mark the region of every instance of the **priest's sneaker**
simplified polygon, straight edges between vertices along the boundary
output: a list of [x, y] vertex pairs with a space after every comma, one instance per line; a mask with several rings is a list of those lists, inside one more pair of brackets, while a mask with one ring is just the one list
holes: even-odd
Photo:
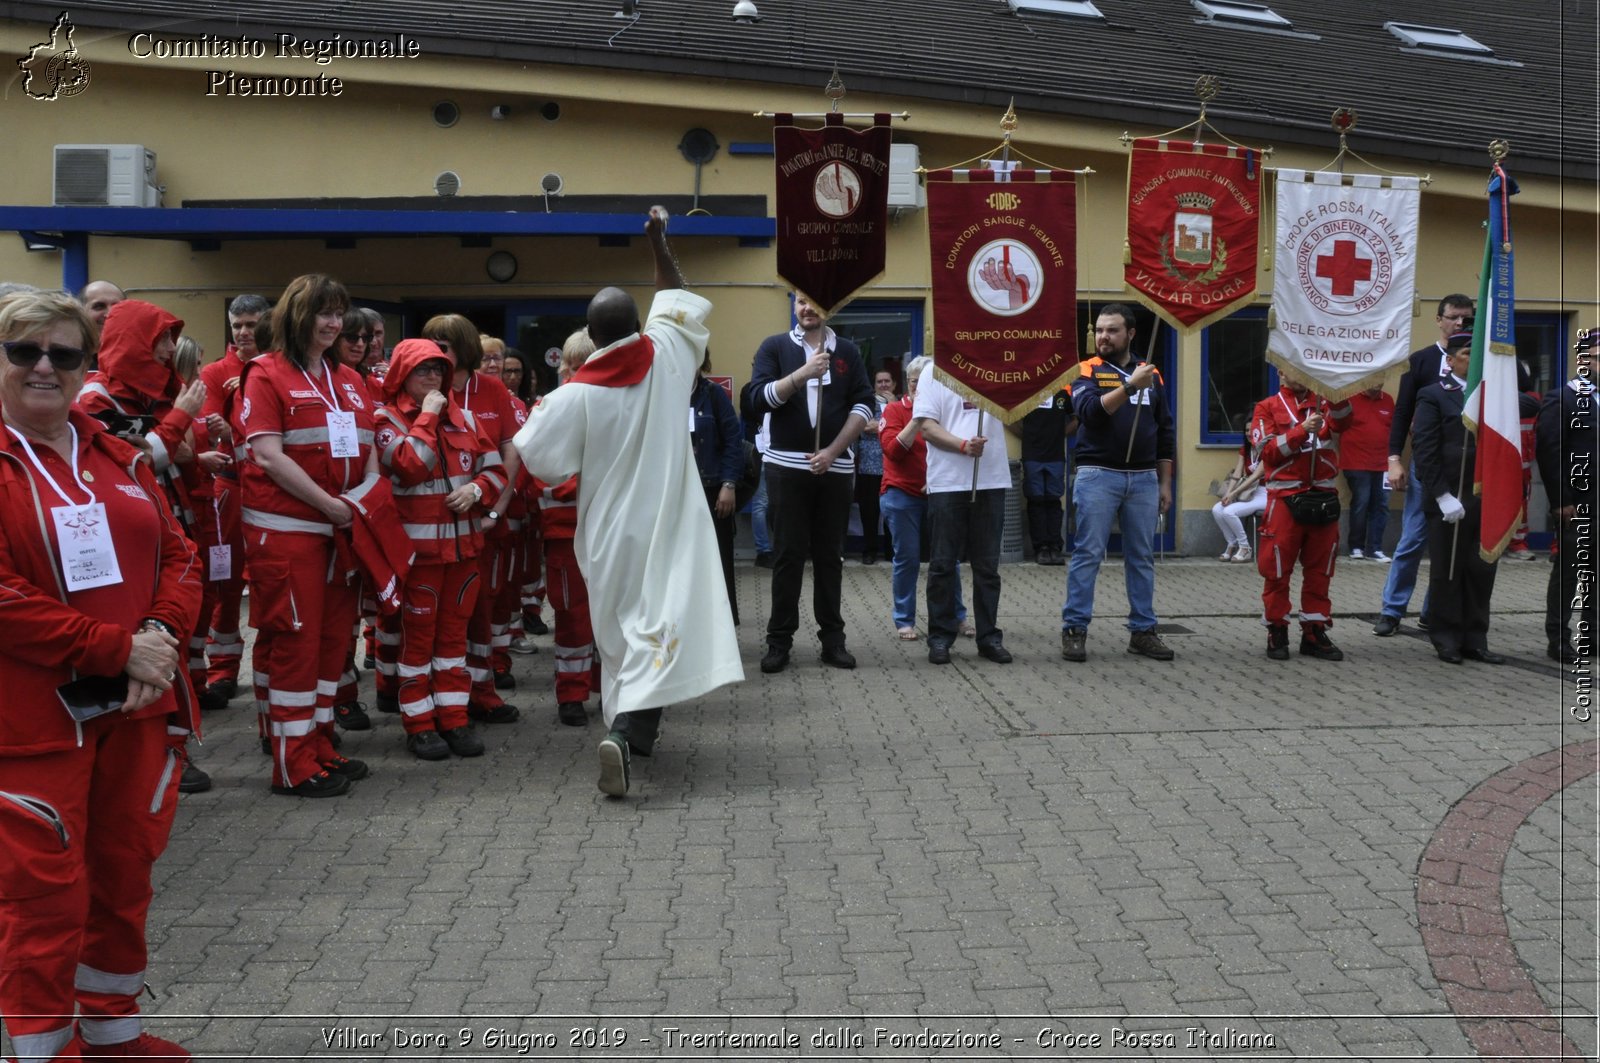
[[629, 744], [625, 736], [613, 730], [599, 743], [598, 752], [600, 771], [598, 786], [601, 792], [613, 797], [623, 797], [628, 793], [630, 778], [630, 755]]

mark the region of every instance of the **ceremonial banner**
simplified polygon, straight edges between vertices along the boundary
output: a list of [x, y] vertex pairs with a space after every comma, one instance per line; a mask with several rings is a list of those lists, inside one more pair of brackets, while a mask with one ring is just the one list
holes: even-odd
[[1140, 138], [1133, 142], [1130, 158], [1125, 283], [1161, 318], [1186, 334], [1223, 318], [1255, 293], [1260, 221], [1260, 170], [1258, 154], [1248, 148]]
[[1407, 360], [1413, 307], [1420, 192], [1419, 178], [1327, 173], [1282, 169], [1277, 174], [1273, 323], [1270, 330], [1268, 357], [1286, 378], [1303, 383], [1325, 398], [1337, 400], [1380, 382], [1386, 370]]
[[1074, 173], [1046, 170], [938, 170], [927, 175], [934, 328], [934, 366], [939, 379], [1006, 423], [1017, 421], [1039, 405], [1043, 396], [1058, 390], [1077, 363], [1075, 242], [1076, 229]]
[[844, 125], [842, 114], [827, 114], [824, 127], [807, 129], [795, 126], [791, 114], [776, 114], [774, 130], [778, 275], [807, 296], [819, 309], [830, 313], [883, 273], [885, 267], [890, 145], [889, 114], [877, 114], [872, 128], [857, 130]]
[[1497, 163], [1488, 186], [1489, 216], [1463, 418], [1468, 428], [1478, 434], [1473, 489], [1481, 498], [1480, 555], [1484, 561], [1494, 562], [1509, 543], [1522, 518], [1523, 508], [1519, 410], [1514, 320], [1514, 275], [1508, 198], [1519, 190]]

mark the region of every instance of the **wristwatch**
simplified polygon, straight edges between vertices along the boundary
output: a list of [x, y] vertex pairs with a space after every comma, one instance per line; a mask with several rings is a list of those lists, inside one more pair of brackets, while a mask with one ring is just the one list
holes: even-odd
[[473, 488], [475, 492], [477, 502], [481, 503], [484, 497], [484, 492], [482, 486], [474, 482], [467, 485]]
[[721, 485], [723, 489], [732, 490], [737, 490], [737, 484], [733, 481], [723, 481]]
[[488, 519], [498, 521], [501, 515], [495, 510], [492, 509], [487, 512]]
[[1131, 380], [1124, 380], [1121, 385], [1125, 393], [1130, 396], [1136, 393], [1139, 389], [1132, 385]]

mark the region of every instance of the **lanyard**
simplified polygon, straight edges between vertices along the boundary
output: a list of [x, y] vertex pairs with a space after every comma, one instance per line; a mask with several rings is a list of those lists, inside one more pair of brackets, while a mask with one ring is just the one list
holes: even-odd
[[300, 370], [316, 396], [334, 413], [342, 412], [342, 408], [338, 404], [336, 387], [325, 357], [321, 366], [329, 387], [330, 399], [323, 396], [318, 386], [301, 365]]
[[[84, 505], [74, 501], [64, 492], [59, 484], [40, 461], [28, 440], [8, 424], [7, 429], [16, 440], [20, 442], [33, 466], [67, 506], [76, 508]], [[80, 489], [90, 497], [87, 505], [95, 504], [97, 499], [93, 491], [83, 482], [78, 473], [77, 459], [78, 451], [78, 437], [75, 427], [69, 424], [72, 441], [70, 465], [74, 481]]]
[[[1295, 409], [1290, 406], [1280, 390], [1278, 396], [1293, 425], [1299, 425], [1305, 418], [1297, 415]], [[1310, 449], [1314, 451], [1320, 449], [1320, 433], [1310, 433]]]

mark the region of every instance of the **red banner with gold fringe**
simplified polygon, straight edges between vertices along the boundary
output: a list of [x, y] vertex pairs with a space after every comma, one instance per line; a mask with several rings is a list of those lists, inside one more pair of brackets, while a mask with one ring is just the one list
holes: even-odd
[[934, 366], [941, 380], [1008, 424], [1018, 420], [1038, 406], [1043, 396], [1058, 389], [1078, 360], [1076, 332], [1076, 207], [1074, 174], [1064, 170], [937, 170], [927, 175], [934, 326]]
[[1207, 326], [1251, 299], [1255, 293], [1260, 231], [1260, 160], [1258, 152], [1243, 147], [1140, 138], [1132, 143], [1129, 168], [1126, 285], [1160, 317], [1185, 333]]
[[891, 137], [888, 113], [875, 114], [873, 127], [857, 130], [844, 125], [842, 114], [827, 114], [824, 127], [808, 129], [795, 126], [791, 114], [774, 115], [774, 133], [778, 274], [828, 314], [883, 273], [886, 263], [887, 204]]

